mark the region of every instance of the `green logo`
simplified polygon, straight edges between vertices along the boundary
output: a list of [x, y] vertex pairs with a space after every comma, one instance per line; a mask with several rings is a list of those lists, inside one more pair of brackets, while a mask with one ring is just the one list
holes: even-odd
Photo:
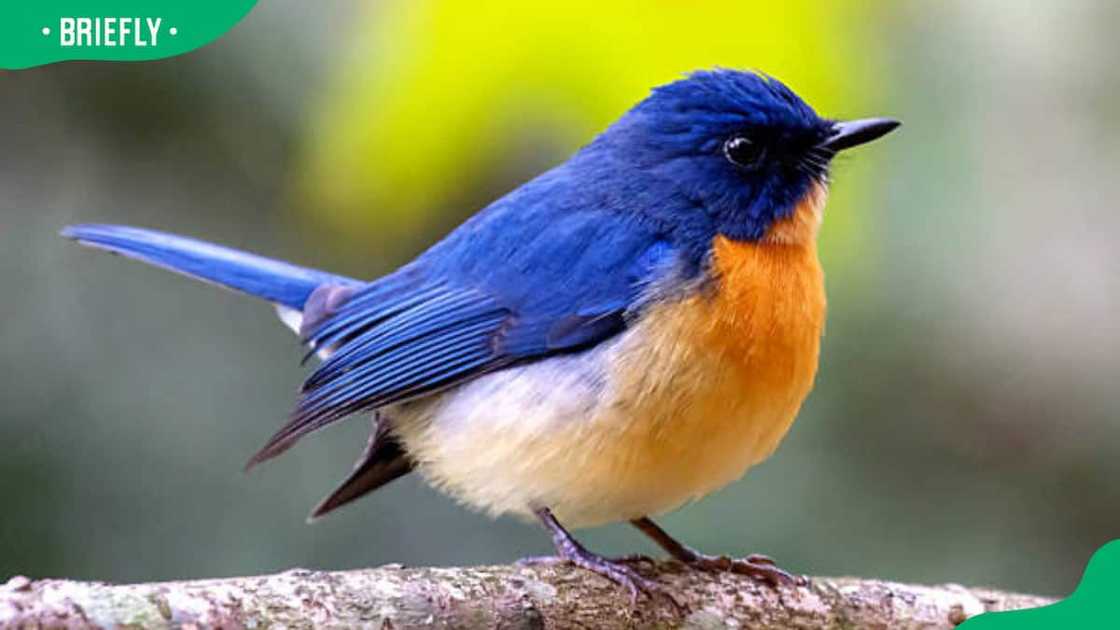
[[1075, 628], [1080, 629], [1110, 629], [1120, 627], [1120, 540], [1115, 540], [1102, 547], [1091, 558], [1081, 582], [1070, 597], [1062, 601], [1045, 607], [1015, 611], [982, 614], [959, 626], [964, 630], [1018, 630]]
[[185, 53], [212, 42], [233, 28], [256, 4], [255, 0], [9, 0], [0, 7], [0, 69], [19, 69], [68, 60], [136, 61], [159, 59]]

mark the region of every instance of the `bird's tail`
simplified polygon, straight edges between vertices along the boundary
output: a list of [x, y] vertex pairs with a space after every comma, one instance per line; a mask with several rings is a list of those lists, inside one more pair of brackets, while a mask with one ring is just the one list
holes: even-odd
[[321, 271], [298, 266], [194, 239], [151, 230], [125, 226], [85, 224], [65, 227], [60, 234], [82, 244], [132, 258], [200, 280], [225, 287], [269, 301], [277, 305], [300, 311], [316, 288], [325, 284], [357, 286], [359, 281]]

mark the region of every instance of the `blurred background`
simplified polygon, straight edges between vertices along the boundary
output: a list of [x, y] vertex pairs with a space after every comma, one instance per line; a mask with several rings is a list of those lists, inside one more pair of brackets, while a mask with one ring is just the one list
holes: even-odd
[[[128, 581], [236, 575], [303, 567], [338, 569], [397, 562], [413, 565], [495, 563], [550, 551], [547, 535], [518, 522], [476, 516], [409, 477], [310, 527], [304, 515], [348, 470], [364, 443], [367, 423], [359, 418], [322, 433], [248, 476], [239, 472], [246, 458], [283, 422], [303, 375], [296, 341], [262, 304], [128, 261], [80, 249], [55, 236], [61, 225], [77, 221], [121, 222], [179, 232], [358, 277], [374, 277], [404, 262], [492, 199], [565, 157], [655, 86], [690, 70], [718, 65], [762, 70], [786, 81], [822, 113], [834, 117], [889, 115], [906, 121], [901, 132], [839, 161], [821, 245], [828, 276], [830, 315], [818, 385], [778, 455], [726, 490], [664, 518], [667, 529], [708, 552], [766, 552], [796, 572], [989, 585], [1053, 595], [1069, 593], [1093, 550], [1120, 534], [1120, 211], [1120, 68], [1114, 31], [1120, 12], [1117, 2], [918, 1], [882, 3], [643, 2], [485, 3], [266, 0], [224, 39], [185, 57], [150, 63], [69, 63], [0, 76], [0, 573]], [[584, 533], [588, 546], [605, 553], [654, 551], [635, 531], [614, 525]]]

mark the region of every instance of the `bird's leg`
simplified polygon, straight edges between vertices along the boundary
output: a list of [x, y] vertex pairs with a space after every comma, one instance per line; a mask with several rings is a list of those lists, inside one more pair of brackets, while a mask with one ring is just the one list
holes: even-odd
[[631, 520], [632, 525], [648, 536], [675, 559], [689, 566], [708, 571], [724, 571], [747, 575], [765, 581], [774, 586], [781, 584], [803, 584], [806, 580], [802, 577], [797, 577], [778, 567], [772, 559], [766, 556], [755, 554], [750, 555], [745, 558], [731, 558], [727, 556], [712, 556], [700, 553], [678, 541], [647, 517]]
[[[680, 604], [653, 581], [643, 577], [630, 567], [620, 562], [611, 560], [587, 550], [559, 523], [548, 508], [540, 508], [535, 513], [545, 527], [550, 531], [555, 548], [560, 558], [592, 572], [599, 574], [624, 587], [631, 593], [631, 606], [636, 606], [639, 595], [644, 594], [652, 598], [658, 594], [665, 595], [675, 607], [680, 608]], [[539, 562], [539, 559], [531, 559], [530, 562]]]

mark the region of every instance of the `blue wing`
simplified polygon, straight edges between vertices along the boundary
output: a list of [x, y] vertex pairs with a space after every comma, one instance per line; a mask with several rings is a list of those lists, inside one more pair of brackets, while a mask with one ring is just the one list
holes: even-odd
[[307, 379], [291, 420], [250, 460], [249, 466], [282, 453], [303, 436], [346, 416], [427, 395], [479, 375], [511, 365], [592, 346], [620, 332], [639, 308], [648, 284], [664, 276], [675, 260], [675, 252], [656, 227], [604, 209], [604, 204], [585, 199], [571, 207], [558, 207], [553, 191], [547, 175], [482, 211], [408, 266], [354, 293], [345, 304], [321, 320], [304, 338], [313, 348], [330, 350], [329, 358]]

